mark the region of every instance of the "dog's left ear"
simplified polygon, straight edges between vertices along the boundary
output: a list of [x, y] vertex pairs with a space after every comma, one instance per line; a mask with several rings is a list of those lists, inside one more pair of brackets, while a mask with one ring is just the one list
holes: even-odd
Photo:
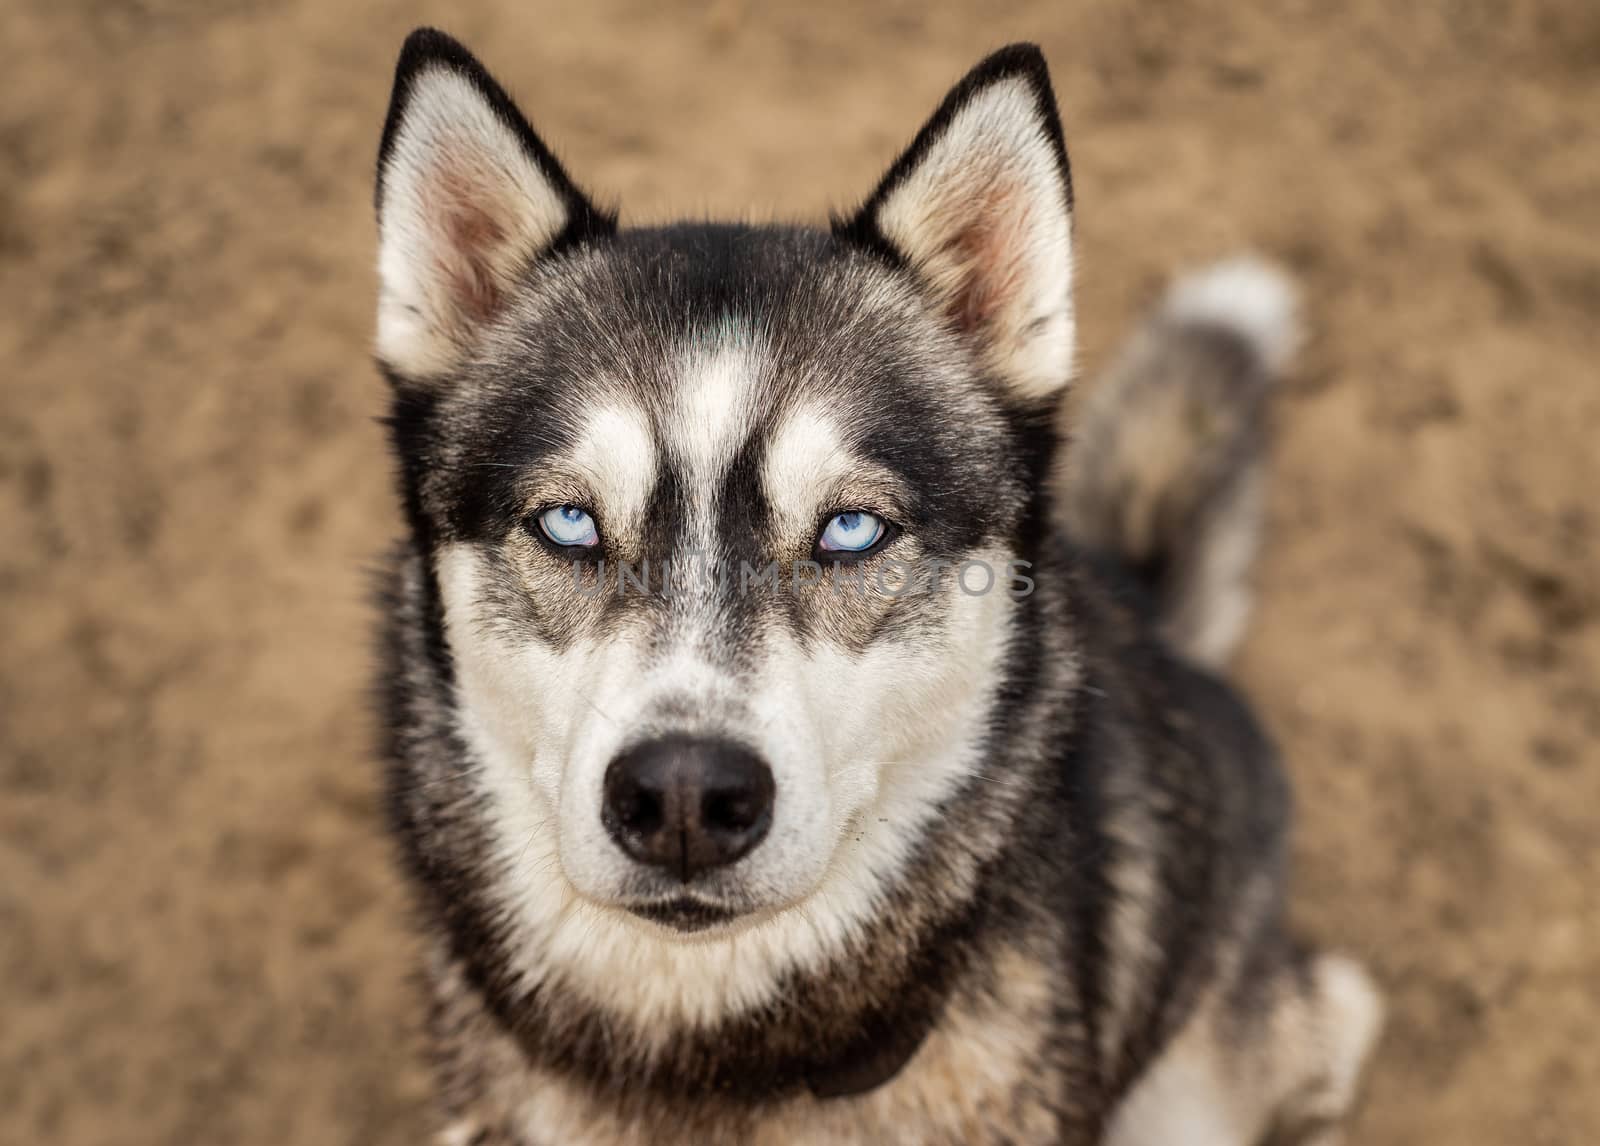
[[1071, 185], [1067, 154], [1046, 64], [1037, 46], [1017, 43], [985, 59], [955, 87], [856, 215], [833, 222], [837, 236], [887, 255], [914, 271], [954, 327], [975, 340], [986, 364], [1017, 401], [1031, 402], [1052, 398], [1064, 388], [1072, 373], [1075, 337], [1072, 303]]
[[614, 233], [616, 215], [596, 209], [574, 184], [501, 87], [462, 45], [441, 32], [426, 28], [412, 32], [402, 48], [379, 156], [377, 192], [380, 286], [377, 355], [401, 380], [416, 384], [446, 378], [468, 353], [478, 332], [499, 313], [512, 287], [533, 261], [580, 242]]

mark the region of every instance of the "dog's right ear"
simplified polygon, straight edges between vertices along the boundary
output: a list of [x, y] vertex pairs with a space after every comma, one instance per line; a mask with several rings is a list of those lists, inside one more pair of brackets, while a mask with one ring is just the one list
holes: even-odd
[[1071, 378], [1074, 354], [1072, 195], [1069, 164], [1045, 58], [1034, 44], [1014, 44], [990, 55], [960, 81], [855, 215], [835, 218], [834, 234], [908, 268], [921, 282], [952, 327], [971, 339], [1007, 396], [1024, 404], [1057, 400]]
[[596, 208], [576, 187], [503, 90], [465, 48], [441, 32], [425, 28], [413, 32], [402, 47], [379, 155], [376, 199], [378, 219], [380, 287], [376, 347], [379, 359], [401, 379], [416, 382], [446, 374], [460, 362], [478, 330], [498, 313], [516, 279], [534, 259], [583, 240], [615, 233], [615, 215]]

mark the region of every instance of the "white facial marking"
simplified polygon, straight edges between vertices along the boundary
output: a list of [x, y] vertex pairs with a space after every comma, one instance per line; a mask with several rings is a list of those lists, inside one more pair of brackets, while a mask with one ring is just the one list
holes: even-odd
[[786, 533], [797, 534], [810, 529], [819, 508], [818, 501], [851, 472], [853, 460], [849, 450], [844, 447], [839, 424], [817, 407], [804, 407], [789, 414], [773, 433], [767, 448], [764, 462], [763, 483], [779, 529]]
[[[665, 430], [665, 448], [677, 464], [688, 513], [679, 554], [686, 568], [700, 561], [702, 571], [723, 560], [722, 540], [719, 535], [718, 502], [726, 473], [749, 434], [754, 410], [752, 398], [762, 372], [764, 346], [752, 338], [746, 328], [731, 323], [713, 336], [698, 335], [682, 351], [677, 362], [676, 385]], [[674, 605], [673, 655], [692, 659], [703, 654], [721, 624], [720, 607], [711, 578], [696, 576], [683, 589]]]
[[[704, 1025], [765, 1003], [790, 969], [817, 967], [867, 923], [943, 800], [979, 766], [976, 757], [1010, 627], [1006, 594], [949, 594], [947, 624], [936, 656], [920, 642], [888, 642], [856, 655], [819, 641], [806, 650], [780, 632], [758, 670], [735, 681], [682, 651], [655, 662], [630, 634], [555, 650], [483, 623], [480, 613], [487, 575], [481, 556], [464, 543], [441, 551], [439, 572], [449, 640], [456, 665], [461, 734], [475, 762], [501, 871], [500, 896], [518, 931], [516, 950], [526, 985], [550, 981], [635, 1019], [642, 1041], [675, 1020]], [[709, 698], [734, 688], [750, 715], [735, 733], [769, 761], [779, 792], [770, 836], [737, 866], [749, 893], [770, 907], [743, 925], [686, 939], [607, 905], [631, 864], [606, 836], [599, 815], [600, 781], [609, 760], [647, 716], [649, 703], [667, 689]]]
[[635, 407], [626, 405], [609, 405], [583, 413], [584, 432], [572, 452], [571, 464], [591, 481], [607, 523], [637, 525], [641, 519], [654, 483], [658, 464], [654, 437], [644, 413]]
[[761, 346], [733, 330], [713, 341], [698, 342], [684, 351], [678, 368], [677, 387], [669, 445], [676, 456], [688, 467], [695, 488], [715, 488], [750, 432], [751, 397], [756, 388], [761, 367]]

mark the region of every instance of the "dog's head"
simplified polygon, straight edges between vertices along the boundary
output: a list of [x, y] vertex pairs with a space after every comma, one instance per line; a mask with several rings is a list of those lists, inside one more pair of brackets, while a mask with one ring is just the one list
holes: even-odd
[[975, 781], [1014, 626], [1055, 403], [1070, 374], [1073, 346], [1070, 192], [1065, 150], [1042, 57], [1028, 46], [998, 52], [960, 83], [858, 212], [823, 229], [696, 225], [623, 232], [576, 187], [497, 84], [453, 40], [423, 31], [403, 51], [381, 153], [378, 354], [396, 389], [394, 425], [414, 539], [434, 577], [461, 738], [503, 857], [507, 882], [661, 934], [729, 933], [817, 896], [867, 901], [916, 845], [919, 825]]

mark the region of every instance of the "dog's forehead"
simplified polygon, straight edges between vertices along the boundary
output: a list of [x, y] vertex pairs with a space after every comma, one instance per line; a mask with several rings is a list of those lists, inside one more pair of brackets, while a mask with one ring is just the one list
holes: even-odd
[[784, 364], [774, 358], [772, 340], [749, 322], [729, 320], [708, 331], [693, 331], [666, 355], [658, 388], [650, 390], [624, 385], [600, 386], [584, 398], [574, 420], [582, 429], [575, 437], [569, 457], [612, 511], [631, 518], [643, 511], [662, 469], [670, 469], [681, 498], [691, 505], [719, 496], [740, 459], [751, 459], [741, 485], [754, 488], [787, 525], [798, 527], [813, 511], [815, 501], [849, 474], [873, 467], [857, 453], [856, 445], [865, 432], [864, 417], [832, 387], [781, 377]]
[[754, 434], [771, 430], [795, 406], [828, 407], [843, 427], [868, 425], [876, 415], [904, 417], [904, 403], [883, 402], [885, 391], [930, 386], [928, 363], [927, 336], [938, 334], [913, 290], [875, 260], [848, 256], [825, 234], [798, 229], [702, 226], [633, 233], [542, 269], [485, 345], [485, 372], [510, 381], [499, 389], [495, 419], [512, 415], [520, 402], [539, 407], [544, 421], [556, 428], [589, 423], [592, 410], [643, 416], [668, 459], [705, 472], [725, 468]]
[[[674, 513], [728, 498], [753, 498], [796, 530], [834, 495], [845, 472], [898, 475], [902, 486], [944, 498], [1003, 482], [1008, 435], [997, 399], [907, 276], [814, 230], [704, 225], [638, 233], [560, 256], [532, 269], [527, 287], [483, 344], [477, 379], [457, 400], [456, 454], [463, 463], [492, 456], [495, 466], [458, 485], [462, 518], [491, 529], [529, 499], [528, 477], [554, 462], [576, 472], [580, 490], [613, 514], [644, 518], [666, 491], [676, 498]], [[565, 499], [564, 490], [534, 491]]]
[[919, 343], [917, 325], [937, 326], [906, 277], [818, 232], [797, 228], [707, 225], [634, 232], [535, 268], [527, 288], [501, 324], [491, 352], [501, 357], [549, 359], [566, 372], [636, 387], [646, 402], [676, 401], [680, 389], [704, 404], [769, 383], [797, 386], [892, 378]]
[[724, 472], [751, 435], [763, 404], [763, 392], [770, 388], [774, 371], [765, 338], [757, 334], [753, 322], [729, 316], [711, 329], [689, 331], [671, 357], [666, 387], [657, 402], [663, 443], [684, 470], [709, 477]]

